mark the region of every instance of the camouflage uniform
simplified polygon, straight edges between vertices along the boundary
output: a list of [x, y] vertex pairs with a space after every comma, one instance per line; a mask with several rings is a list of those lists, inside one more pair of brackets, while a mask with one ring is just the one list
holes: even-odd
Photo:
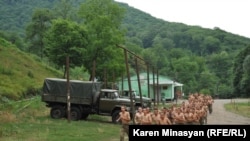
[[120, 141], [124, 141], [125, 133], [129, 136], [129, 125], [127, 124], [122, 124], [120, 132]]

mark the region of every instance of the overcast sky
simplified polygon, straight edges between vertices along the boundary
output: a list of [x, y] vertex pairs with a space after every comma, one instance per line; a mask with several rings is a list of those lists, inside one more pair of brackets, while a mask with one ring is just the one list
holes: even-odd
[[189, 25], [197, 25], [205, 28], [209, 28], [213, 29], [214, 27], [218, 27], [223, 30], [236, 34], [250, 38], [250, 0], [116, 0], [114, 1], [126, 3], [130, 6], [145, 12], [157, 18], [163, 19], [163, 20], [171, 22], [176, 22], [183, 23]]

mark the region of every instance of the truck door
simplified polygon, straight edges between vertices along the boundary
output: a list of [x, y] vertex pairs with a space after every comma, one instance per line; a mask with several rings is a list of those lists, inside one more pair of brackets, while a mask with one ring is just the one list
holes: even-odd
[[112, 108], [113, 110], [114, 105], [116, 105], [116, 101], [114, 99], [114, 93], [112, 92], [103, 92], [102, 91], [101, 96], [99, 103], [99, 112], [102, 113], [111, 113]]

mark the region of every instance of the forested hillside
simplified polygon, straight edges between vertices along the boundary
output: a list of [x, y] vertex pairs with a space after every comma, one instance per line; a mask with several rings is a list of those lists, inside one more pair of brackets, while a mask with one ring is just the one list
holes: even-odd
[[[57, 65], [63, 66], [60, 56], [55, 54], [51, 55], [52, 50], [43, 50], [48, 47], [51, 49], [51, 45], [57, 44], [58, 49], [64, 50], [70, 46], [68, 44], [60, 42], [56, 43], [52, 41], [59, 40], [68, 39], [74, 36], [80, 36], [86, 41], [78, 40], [73, 41], [80, 46], [85, 46], [82, 49], [84, 56], [82, 61], [74, 62], [72, 67], [83, 65], [91, 75], [92, 62], [97, 61], [97, 76], [100, 80], [104, 80], [104, 68], [114, 71], [107, 71], [109, 80], [118, 79], [122, 71], [125, 67], [121, 65], [121, 51], [114, 48], [115, 44], [121, 44], [131, 51], [140, 56], [147, 62], [157, 68], [160, 74], [169, 76], [175, 80], [184, 84], [184, 93], [199, 92], [215, 95], [222, 97], [243, 96], [249, 96], [250, 88], [249, 84], [250, 80], [249, 72], [246, 66], [250, 66], [249, 59], [249, 55], [250, 39], [230, 33], [219, 28], [207, 29], [196, 26], [188, 26], [184, 24], [170, 22], [155, 18], [148, 14], [122, 3], [117, 3], [120, 8], [110, 4], [110, 0], [94, 0], [90, 3], [89, 0], [76, 0], [69, 2], [62, 0], [45, 0], [41, 1], [37, 0], [2, 0], [0, 3], [0, 24], [0, 36], [14, 44], [23, 51], [35, 54], [42, 58], [47, 58], [54, 61]], [[52, 34], [61, 29], [69, 29], [64, 32], [62, 31], [58, 34], [68, 33], [66, 37], [61, 38]], [[59, 18], [65, 19], [54, 23], [51, 21]], [[134, 61], [130, 59], [130, 64], [133, 68], [135, 65]], [[140, 70], [145, 72], [145, 67], [142, 63]], [[81, 28], [81, 32], [72, 34], [70, 31], [79, 31]], [[37, 22], [43, 23], [44, 26], [37, 26]], [[74, 56], [80, 56], [77, 52], [73, 52]], [[132, 68], [131, 73], [136, 73]], [[121, 26], [118, 24], [121, 19]], [[111, 12], [118, 13], [112, 15]], [[50, 51], [50, 56], [48, 56], [48, 51]], [[99, 12], [99, 15], [93, 14]], [[75, 49], [73, 43], [71, 46]], [[60, 54], [64, 52], [56, 52]], [[50, 31], [45, 33], [48, 29]]]

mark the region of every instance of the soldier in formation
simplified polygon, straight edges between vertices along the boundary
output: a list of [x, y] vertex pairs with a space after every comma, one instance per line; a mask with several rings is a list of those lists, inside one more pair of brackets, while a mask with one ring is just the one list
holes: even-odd
[[169, 108], [163, 107], [162, 109], [154, 108], [151, 112], [149, 108], [143, 108], [139, 107], [135, 115], [135, 123], [138, 125], [202, 125], [207, 124], [207, 119], [208, 113], [212, 114], [212, 105], [214, 101], [213, 100], [211, 96], [196, 93], [194, 94], [190, 94], [187, 101], [183, 101], [181, 105], [179, 106], [178, 106], [174, 104]]

